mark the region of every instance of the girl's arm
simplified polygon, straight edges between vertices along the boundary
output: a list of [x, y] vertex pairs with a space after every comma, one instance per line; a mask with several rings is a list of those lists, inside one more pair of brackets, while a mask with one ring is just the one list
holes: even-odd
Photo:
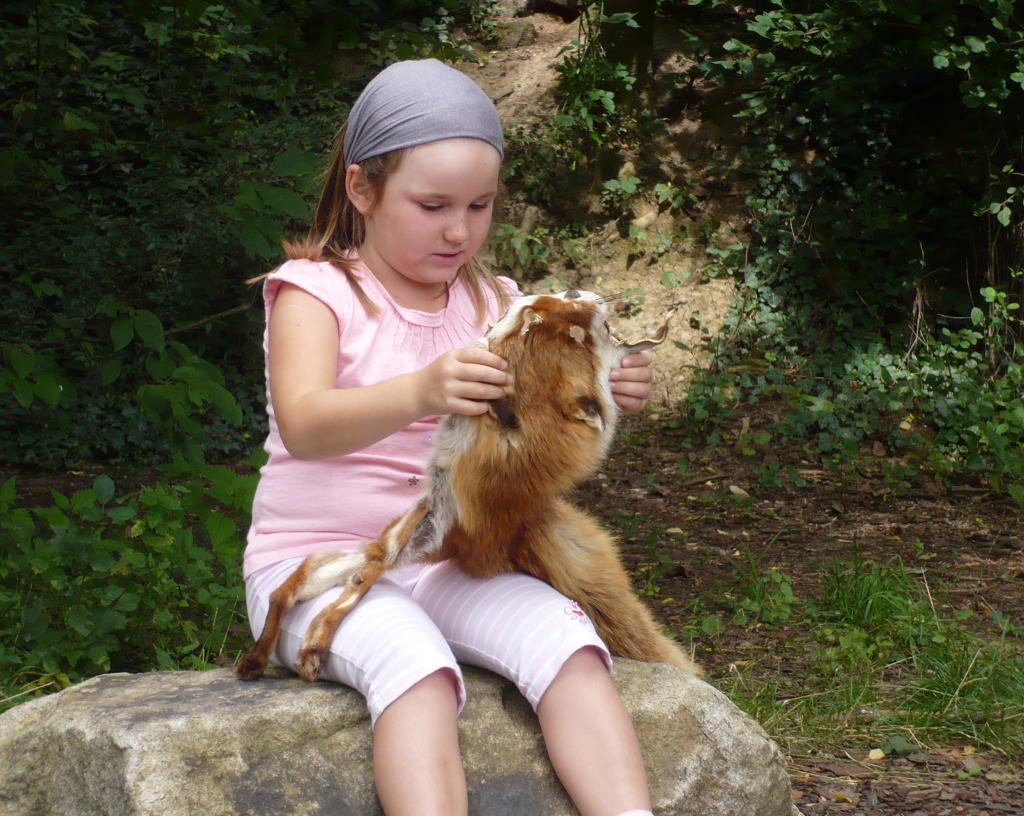
[[470, 346], [444, 354], [423, 369], [365, 387], [338, 389], [335, 384], [339, 338], [336, 319], [330, 309], [312, 295], [290, 284], [282, 284], [269, 323], [269, 364], [272, 400], [281, 437], [289, 452], [298, 459], [321, 459], [358, 451], [428, 415], [452, 413], [471, 415], [487, 411], [486, 401], [500, 398], [511, 377], [502, 370], [508, 365], [499, 357], [483, 349]]

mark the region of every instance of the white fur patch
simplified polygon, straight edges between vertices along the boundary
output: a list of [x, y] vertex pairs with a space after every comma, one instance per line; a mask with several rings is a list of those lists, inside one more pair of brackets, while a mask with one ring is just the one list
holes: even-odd
[[295, 597], [297, 601], [305, 601], [313, 598], [332, 587], [344, 584], [353, 573], [366, 566], [366, 560], [364, 555], [360, 553], [341, 555], [332, 552], [330, 560], [325, 559], [313, 569]]

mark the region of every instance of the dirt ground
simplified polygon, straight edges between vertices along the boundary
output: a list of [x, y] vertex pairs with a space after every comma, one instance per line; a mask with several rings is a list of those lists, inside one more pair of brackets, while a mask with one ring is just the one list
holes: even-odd
[[[685, 433], [644, 417], [627, 417], [600, 476], [581, 489], [578, 499], [620, 534], [625, 559], [661, 620], [677, 631], [688, 622], [687, 602], [696, 596], [727, 618], [732, 614], [726, 597], [738, 594], [737, 563], [750, 551], [762, 571], [774, 566], [790, 577], [797, 598], [814, 598], [823, 573], [834, 558], [848, 559], [857, 548], [864, 558], [884, 561], [897, 555], [914, 564], [924, 555], [938, 601], [984, 613], [992, 608], [1007, 612], [1018, 627], [1024, 622], [1024, 516], [1019, 508], [979, 487], [947, 488], [924, 479], [898, 494], [878, 475], [867, 472], [854, 479], [825, 471], [795, 450], [774, 450], [784, 464], [792, 464], [806, 486], [762, 488], [754, 471], [761, 463], [726, 445], [689, 447]], [[851, 734], [850, 745], [828, 753], [782, 743], [789, 756], [794, 800], [803, 814], [855, 814], [859, 816], [922, 816], [1024, 814], [1024, 766], [1017, 759], [965, 745], [940, 745], [899, 758], [868, 759], [869, 747]], [[772, 674], [798, 678], [809, 669], [814, 626], [794, 623], [774, 626], [726, 626], [721, 635], [696, 639], [695, 652], [711, 683], [728, 678], [737, 665], [748, 667], [755, 682], [773, 680]], [[670, 554], [668, 563], [658, 560], [658, 551]], [[737, 497], [734, 487], [750, 497]], [[842, 747], [843, 734], [833, 740]]]

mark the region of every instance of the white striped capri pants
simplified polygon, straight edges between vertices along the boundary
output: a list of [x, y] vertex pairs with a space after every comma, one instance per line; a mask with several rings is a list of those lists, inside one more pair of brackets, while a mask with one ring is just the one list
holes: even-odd
[[[610, 656], [589, 619], [576, 604], [539, 579], [520, 573], [502, 574], [489, 579], [473, 579], [452, 562], [434, 564], [413, 564], [388, 570], [344, 619], [333, 639], [321, 677], [353, 687], [365, 696], [373, 724], [389, 704], [422, 679], [440, 670], [450, 670], [457, 682], [459, 711], [465, 703], [465, 687], [458, 662], [488, 669], [514, 682], [534, 709], [568, 658], [584, 647], [595, 647], [611, 670]], [[318, 612], [339, 596], [342, 588], [333, 588], [314, 599], [296, 604], [283, 618], [281, 636], [270, 662], [292, 669], [305, 631]], [[246, 581], [248, 614], [254, 637], [259, 636], [268, 612], [270, 594], [303, 562], [300, 556], [263, 568]]]

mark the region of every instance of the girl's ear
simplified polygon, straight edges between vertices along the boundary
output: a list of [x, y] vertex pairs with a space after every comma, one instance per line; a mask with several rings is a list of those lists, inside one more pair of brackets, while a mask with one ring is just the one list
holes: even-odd
[[374, 197], [360, 166], [356, 164], [350, 164], [346, 171], [345, 178], [345, 187], [347, 196], [359, 213], [365, 217], [371, 214], [374, 203]]

